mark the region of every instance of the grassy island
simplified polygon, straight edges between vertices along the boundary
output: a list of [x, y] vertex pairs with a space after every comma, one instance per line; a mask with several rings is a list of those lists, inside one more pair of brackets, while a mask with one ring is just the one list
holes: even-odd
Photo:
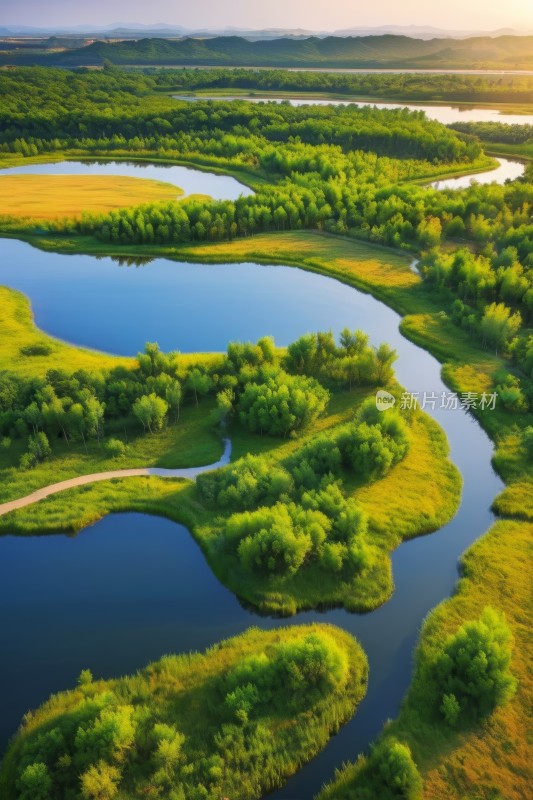
[[215, 645], [206, 652], [166, 656], [132, 676], [107, 681], [95, 679], [88, 670], [82, 672], [76, 689], [52, 696], [43, 706], [27, 715], [6, 756], [0, 778], [0, 791], [5, 800], [36, 800], [80, 796], [87, 800], [128, 799], [143, 796], [193, 800], [216, 797], [250, 800], [276, 788], [321, 749], [354, 712], [366, 692], [367, 664], [363, 650], [349, 634], [329, 625], [309, 625], [264, 632], [255, 629]]
[[[329, 333], [307, 334], [282, 351], [269, 338], [253, 344], [230, 343], [226, 355], [163, 355], [154, 344], [133, 360], [103, 357], [99, 373], [64, 369], [69, 362], [76, 367], [86, 352], [59, 343], [36, 331], [21, 296], [5, 291], [21, 321], [12, 329], [24, 333], [22, 349], [37, 348], [40, 352], [13, 360], [14, 369], [2, 375], [3, 391], [12, 398], [10, 413], [4, 420], [4, 445], [0, 454], [3, 501], [14, 500], [48, 484], [80, 475], [145, 466], [182, 467], [213, 463], [221, 455], [221, 423], [233, 442], [232, 465], [198, 477], [196, 486], [178, 479], [131, 477], [71, 489], [0, 517], [0, 531], [24, 533], [79, 530], [111, 511], [134, 509], [161, 514], [188, 524], [217, 576], [239, 596], [264, 612], [290, 614], [304, 608], [343, 605], [352, 610], [369, 610], [386, 601], [393, 589], [389, 555], [404, 539], [436, 530], [453, 516], [460, 498], [460, 475], [448, 459], [447, 438], [433, 421], [421, 411], [377, 411], [374, 396], [377, 387], [388, 387], [399, 400], [401, 389], [393, 379], [394, 351], [385, 344], [373, 349], [362, 331], [344, 331], [338, 344]], [[41, 349], [49, 348], [48, 372], [40, 374]], [[63, 369], [53, 368], [56, 347], [60, 347]], [[15, 345], [8, 334], [3, 344], [8, 353]], [[37, 367], [32, 379], [27, 372], [35, 357]], [[427, 486], [428, 470], [439, 478]]]

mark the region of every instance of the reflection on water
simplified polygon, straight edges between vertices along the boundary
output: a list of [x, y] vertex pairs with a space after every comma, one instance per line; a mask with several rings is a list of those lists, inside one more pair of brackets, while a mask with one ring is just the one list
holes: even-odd
[[120, 266], [126, 266], [128, 267], [133, 266], [137, 267], [146, 265], [151, 263], [153, 259], [148, 257], [130, 256], [110, 256], [110, 260], [116, 263]]
[[502, 158], [497, 158], [499, 165], [496, 169], [486, 172], [476, 174], [444, 179], [434, 182], [430, 185], [437, 189], [441, 190], [448, 189], [459, 189], [468, 188], [472, 183], [487, 184], [494, 182], [502, 184], [509, 180], [515, 180], [523, 174], [525, 165], [521, 162]]

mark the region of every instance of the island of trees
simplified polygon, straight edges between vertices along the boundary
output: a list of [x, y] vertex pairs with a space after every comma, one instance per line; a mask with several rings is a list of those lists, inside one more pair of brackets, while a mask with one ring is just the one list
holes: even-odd
[[76, 689], [55, 695], [40, 708], [28, 715], [6, 756], [0, 778], [0, 790], [4, 800], [65, 800], [74, 797], [86, 800], [110, 800], [114, 798], [163, 797], [173, 800], [206, 800], [213, 797], [258, 798], [277, 787], [324, 746], [328, 740], [353, 715], [366, 690], [368, 667], [363, 650], [349, 634], [326, 624], [285, 628], [266, 633], [254, 628], [205, 652], [163, 657], [135, 675], [107, 681], [95, 679], [88, 669], [81, 672]]

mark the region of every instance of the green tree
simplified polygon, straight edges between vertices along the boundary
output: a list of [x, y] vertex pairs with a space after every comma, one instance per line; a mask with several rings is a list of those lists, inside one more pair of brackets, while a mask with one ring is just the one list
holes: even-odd
[[[454, 635], [449, 637], [441, 654], [435, 663], [435, 675], [440, 701], [440, 708], [447, 721], [453, 723], [479, 719], [486, 716], [510, 698], [516, 689], [516, 682], [510, 671], [512, 652], [512, 634], [503, 616], [490, 607], [486, 607], [478, 620], [465, 622]], [[454, 713], [449, 712], [452, 706], [459, 706]]]
[[48, 439], [45, 433], [41, 431], [35, 435], [29, 437], [28, 446], [28, 453], [37, 461], [42, 461], [48, 458], [52, 452]]
[[480, 325], [480, 331], [483, 342], [492, 345], [497, 351], [512, 339], [517, 333], [520, 328], [522, 320], [519, 312], [514, 312], [502, 303], [496, 303], [494, 302], [485, 309]]
[[174, 415], [175, 420], [178, 421], [180, 413], [180, 406], [182, 399], [183, 392], [182, 387], [179, 381], [173, 380], [166, 388], [165, 393], [165, 397], [169, 407], [170, 412]]
[[370, 758], [370, 765], [378, 775], [378, 779], [385, 790], [377, 796], [381, 798], [395, 797], [407, 800], [416, 800], [421, 796], [422, 782], [408, 746], [393, 739], [387, 739], [376, 747], [373, 751]]
[[153, 393], [147, 395], [143, 395], [135, 401], [132, 409], [133, 413], [139, 420], [146, 431], [147, 428], [150, 433], [161, 430], [169, 407], [167, 402]]
[[18, 796], [19, 800], [48, 800], [51, 796], [52, 780], [47, 767], [43, 762], [35, 762], [25, 767], [17, 783], [19, 791]]
[[208, 393], [212, 386], [212, 382], [210, 376], [196, 367], [189, 372], [186, 381], [186, 386], [194, 392], [195, 402], [197, 407], [199, 403], [199, 396], [202, 396]]
[[84, 800], [112, 800], [118, 794], [121, 775], [119, 769], [102, 760], [91, 766], [81, 775], [81, 794]]

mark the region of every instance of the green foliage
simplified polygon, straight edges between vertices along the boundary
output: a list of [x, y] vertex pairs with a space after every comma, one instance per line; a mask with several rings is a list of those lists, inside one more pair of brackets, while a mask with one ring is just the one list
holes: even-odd
[[442, 699], [440, 709], [446, 721], [450, 725], [462, 724], [485, 717], [511, 697], [516, 688], [516, 682], [510, 671], [512, 651], [512, 635], [503, 617], [490, 607], [486, 607], [478, 620], [465, 622], [455, 634], [448, 639], [442, 653], [435, 663], [435, 676], [437, 691]]
[[142, 424], [144, 429], [146, 429], [151, 433], [162, 429], [168, 409], [168, 403], [162, 398], [152, 392], [148, 395], [143, 395], [135, 401], [132, 409], [133, 413], [139, 420]]
[[512, 313], [512, 311], [502, 303], [492, 303], [485, 310], [480, 325], [480, 333], [483, 341], [491, 345], [497, 350], [505, 345], [515, 336], [519, 329], [521, 324], [521, 317], [518, 312]]
[[387, 739], [373, 750], [370, 761], [372, 766], [376, 771], [383, 786], [384, 791], [380, 791], [379, 798], [404, 798], [408, 800], [416, 800], [421, 796], [422, 782], [408, 746], [395, 740]]
[[325, 410], [330, 394], [314, 379], [290, 375], [280, 370], [266, 373], [262, 382], [252, 382], [247, 384], [239, 399], [239, 418], [242, 424], [253, 432], [264, 433], [275, 436], [285, 436], [308, 426]]
[[273, 503], [281, 497], [290, 495], [292, 491], [292, 479], [286, 470], [281, 467], [272, 464], [264, 457], [247, 455], [233, 464], [223, 469], [199, 475], [196, 482], [197, 490], [202, 501], [208, 505], [223, 509], [238, 510], [250, 510], [260, 505]]
[[287, 505], [278, 503], [271, 508], [260, 508], [255, 511], [234, 515], [228, 519], [225, 528], [225, 535], [231, 547], [236, 549], [241, 563], [246, 568], [263, 575], [267, 574], [291, 575], [298, 571], [311, 552], [319, 553], [328, 533], [328, 521], [320, 512], [306, 511], [292, 504]]
[[105, 450], [107, 455], [111, 458], [119, 459], [124, 457], [127, 452], [127, 445], [122, 441], [115, 438], [111, 438], [105, 442]]
[[41, 762], [35, 762], [26, 766], [21, 775], [18, 784], [19, 791], [18, 798], [21, 800], [48, 800], [52, 786], [52, 781], [47, 766]]
[[81, 672], [78, 678], [78, 686], [86, 686], [90, 685], [93, 681], [93, 677], [92, 673], [89, 669], [85, 669], [81, 671]]
[[20, 466], [24, 469], [28, 469], [33, 467], [39, 462], [46, 460], [52, 453], [48, 438], [44, 432], [40, 431], [30, 436], [28, 442], [28, 452], [23, 454], [20, 460]]
[[77, 798], [84, 800], [127, 800], [150, 795], [176, 800], [205, 800], [209, 797], [231, 797], [237, 800], [254, 800], [277, 787], [322, 748], [334, 732], [351, 717], [366, 688], [367, 666], [364, 654], [351, 635], [330, 626], [316, 625], [264, 632], [254, 629], [210, 648], [206, 653], [166, 656], [132, 676], [110, 681], [85, 681], [75, 690], [57, 694], [25, 720], [23, 729], [12, 742], [0, 773], [2, 800], [41, 800]]
[[304, 491], [301, 497], [301, 503], [277, 503], [273, 506], [259, 508], [254, 511], [232, 515], [226, 522], [224, 529], [225, 540], [231, 551], [236, 552], [243, 567], [263, 576], [291, 576], [313, 561], [329, 572], [338, 572], [347, 567], [352, 573], [360, 571], [369, 563], [366, 543], [367, 519], [365, 514], [353, 499], [346, 499], [338, 486], [331, 484], [318, 491]]
[[120, 771], [115, 767], [102, 760], [91, 766], [81, 775], [81, 795], [84, 800], [111, 800], [118, 794], [118, 783], [120, 779]]
[[528, 426], [524, 432], [523, 439], [524, 446], [527, 454], [528, 459], [533, 462], [533, 426]]

